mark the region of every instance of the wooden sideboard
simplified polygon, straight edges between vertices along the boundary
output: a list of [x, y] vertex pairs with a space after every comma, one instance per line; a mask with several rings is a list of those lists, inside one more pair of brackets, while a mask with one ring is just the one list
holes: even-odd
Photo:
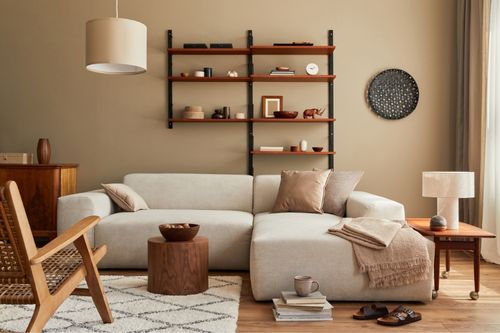
[[7, 180], [13, 180], [17, 183], [27, 215], [34, 237], [52, 239], [57, 236], [57, 201], [60, 196], [71, 194], [76, 192], [76, 180], [78, 164], [51, 164], [45, 165], [31, 164], [0, 164], [0, 184], [4, 184]]

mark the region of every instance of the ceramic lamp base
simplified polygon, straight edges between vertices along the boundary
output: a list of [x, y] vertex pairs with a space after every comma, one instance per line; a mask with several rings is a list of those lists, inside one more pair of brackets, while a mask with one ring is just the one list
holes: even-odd
[[446, 218], [447, 224], [447, 229], [458, 230], [459, 228], [459, 203], [458, 198], [437, 198], [437, 214], [442, 216]]

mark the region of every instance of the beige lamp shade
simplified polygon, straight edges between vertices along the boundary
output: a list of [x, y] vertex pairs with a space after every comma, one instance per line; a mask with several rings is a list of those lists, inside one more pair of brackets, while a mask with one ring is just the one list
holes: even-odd
[[451, 198], [469, 198], [474, 197], [474, 172], [438, 172], [435, 171], [431, 172], [422, 172], [422, 197]]
[[422, 195], [425, 197], [433, 197], [437, 198], [437, 214], [445, 218], [447, 222], [447, 228], [453, 230], [459, 229], [459, 202], [458, 198], [469, 198], [474, 197], [474, 172], [422, 172]]
[[101, 18], [88, 21], [86, 25], [86, 68], [90, 71], [106, 74], [135, 74], [144, 73], [147, 69], [147, 27], [143, 24], [137, 21], [123, 18], [113, 18]]

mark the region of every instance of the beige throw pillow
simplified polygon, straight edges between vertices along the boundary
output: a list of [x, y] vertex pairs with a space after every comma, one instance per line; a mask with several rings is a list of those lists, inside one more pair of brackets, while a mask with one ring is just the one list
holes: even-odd
[[105, 191], [115, 203], [125, 211], [130, 212], [135, 212], [139, 210], [148, 209], [149, 208], [143, 198], [128, 186], [124, 184], [115, 183], [117, 184], [101, 184]]
[[323, 209], [324, 213], [330, 213], [341, 217], [345, 217], [346, 204], [347, 200], [351, 193], [362, 178], [364, 171], [332, 171], [325, 188], [325, 193]]
[[281, 181], [276, 201], [272, 210], [273, 213], [280, 212], [296, 212], [319, 213], [323, 213], [322, 209], [325, 186], [331, 170], [317, 171], [290, 171], [286, 170], [281, 172]]

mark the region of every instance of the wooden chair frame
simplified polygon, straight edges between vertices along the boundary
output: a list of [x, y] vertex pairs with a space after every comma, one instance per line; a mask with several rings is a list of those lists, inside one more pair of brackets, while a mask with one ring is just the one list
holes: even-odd
[[[73, 294], [83, 296], [91, 296], [103, 322], [111, 323], [113, 319], [96, 264], [100, 261], [107, 251], [107, 247], [103, 245], [94, 250], [90, 246], [86, 233], [100, 221], [99, 216], [90, 216], [83, 219], [41, 248], [37, 250], [18, 188], [15, 182], [9, 180], [5, 185], [5, 197], [0, 206], [2, 223], [7, 223], [7, 219], [11, 218], [11, 226], [13, 230], [8, 232], [20, 262], [19, 265], [24, 272], [24, 278], [32, 288], [27, 297], [16, 299], [17, 295], [7, 296], [1, 299], [0, 303], [11, 304], [35, 304], [35, 310], [26, 332], [41, 332], [47, 322], [66, 298]], [[64, 256], [65, 247], [73, 243], [78, 253], [81, 257], [81, 262], [65, 276], [62, 282], [58, 283], [56, 288], [50, 289], [45, 271], [47, 266], [44, 262], [57, 255]], [[89, 289], [76, 288], [85, 277]], [[14, 280], [5, 278], [5, 274], [0, 279], [0, 286]], [[15, 277], [19, 281], [19, 271]], [[58, 269], [62, 266], [58, 263]]]

